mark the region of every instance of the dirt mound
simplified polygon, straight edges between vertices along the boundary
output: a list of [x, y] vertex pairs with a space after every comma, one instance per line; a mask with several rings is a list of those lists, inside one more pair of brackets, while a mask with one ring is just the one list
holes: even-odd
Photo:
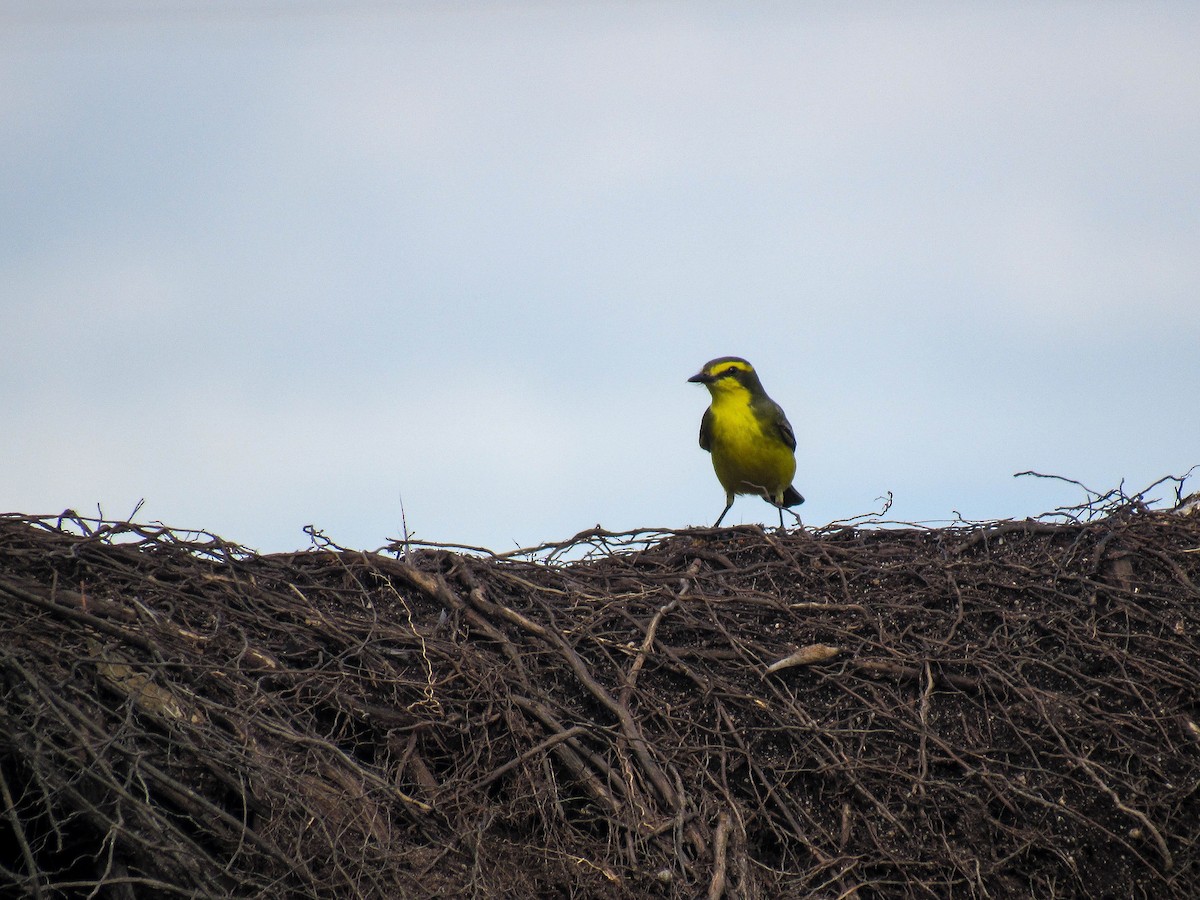
[[940, 529], [850, 527], [782, 534], [752, 528], [586, 535], [528, 558], [433, 548], [360, 553], [319, 541], [311, 551], [261, 556], [210, 535], [125, 523], [5, 516], [0, 528], [0, 877], [28, 896], [187, 897], [1196, 897], [1200, 882], [1200, 517], [1123, 504], [1096, 521], [987, 523]]

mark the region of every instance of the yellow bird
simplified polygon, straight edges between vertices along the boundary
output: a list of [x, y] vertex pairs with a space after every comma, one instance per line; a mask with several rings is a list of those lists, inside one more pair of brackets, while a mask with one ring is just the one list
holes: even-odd
[[781, 529], [783, 525], [783, 509], [804, 503], [804, 498], [791, 486], [796, 467], [794, 452], [796, 442], [793, 430], [781, 407], [767, 395], [755, 370], [746, 359], [726, 356], [711, 361], [687, 381], [704, 384], [713, 398], [702, 419], [699, 437], [700, 447], [710, 452], [715, 472], [726, 493], [727, 504], [713, 527], [718, 527], [738, 494], [756, 494], [779, 509]]

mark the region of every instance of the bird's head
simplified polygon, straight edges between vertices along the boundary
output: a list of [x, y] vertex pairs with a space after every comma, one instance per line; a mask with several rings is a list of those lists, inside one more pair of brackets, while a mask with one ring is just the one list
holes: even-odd
[[752, 365], [744, 358], [727, 356], [712, 360], [705, 364], [699, 372], [688, 379], [689, 382], [704, 384], [714, 396], [728, 392], [743, 391], [757, 392], [762, 390], [762, 386]]

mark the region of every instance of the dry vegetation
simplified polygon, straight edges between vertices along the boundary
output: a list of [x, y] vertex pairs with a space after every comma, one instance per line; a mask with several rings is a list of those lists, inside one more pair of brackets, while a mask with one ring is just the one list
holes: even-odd
[[1200, 517], [1115, 501], [1074, 516], [932, 529], [841, 527], [779, 534], [750, 527], [611, 535], [596, 531], [522, 557], [412, 547], [379, 554], [345, 550], [320, 539], [305, 553], [258, 555], [213, 536], [121, 522], [0, 517], [0, 879], [20, 896], [183, 897], [1197, 897], [1200, 882]]

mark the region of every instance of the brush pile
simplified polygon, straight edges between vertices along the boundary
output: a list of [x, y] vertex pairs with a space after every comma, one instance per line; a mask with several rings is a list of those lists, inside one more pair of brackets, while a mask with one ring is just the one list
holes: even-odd
[[565, 544], [505, 557], [429, 546], [376, 553], [341, 549], [314, 532], [313, 550], [262, 556], [209, 534], [82, 518], [0, 517], [0, 883], [28, 897], [744, 897], [1200, 897], [1200, 517], [1122, 502], [1094, 516], [925, 528], [838, 527], [776, 534], [753, 527], [581, 535]]

